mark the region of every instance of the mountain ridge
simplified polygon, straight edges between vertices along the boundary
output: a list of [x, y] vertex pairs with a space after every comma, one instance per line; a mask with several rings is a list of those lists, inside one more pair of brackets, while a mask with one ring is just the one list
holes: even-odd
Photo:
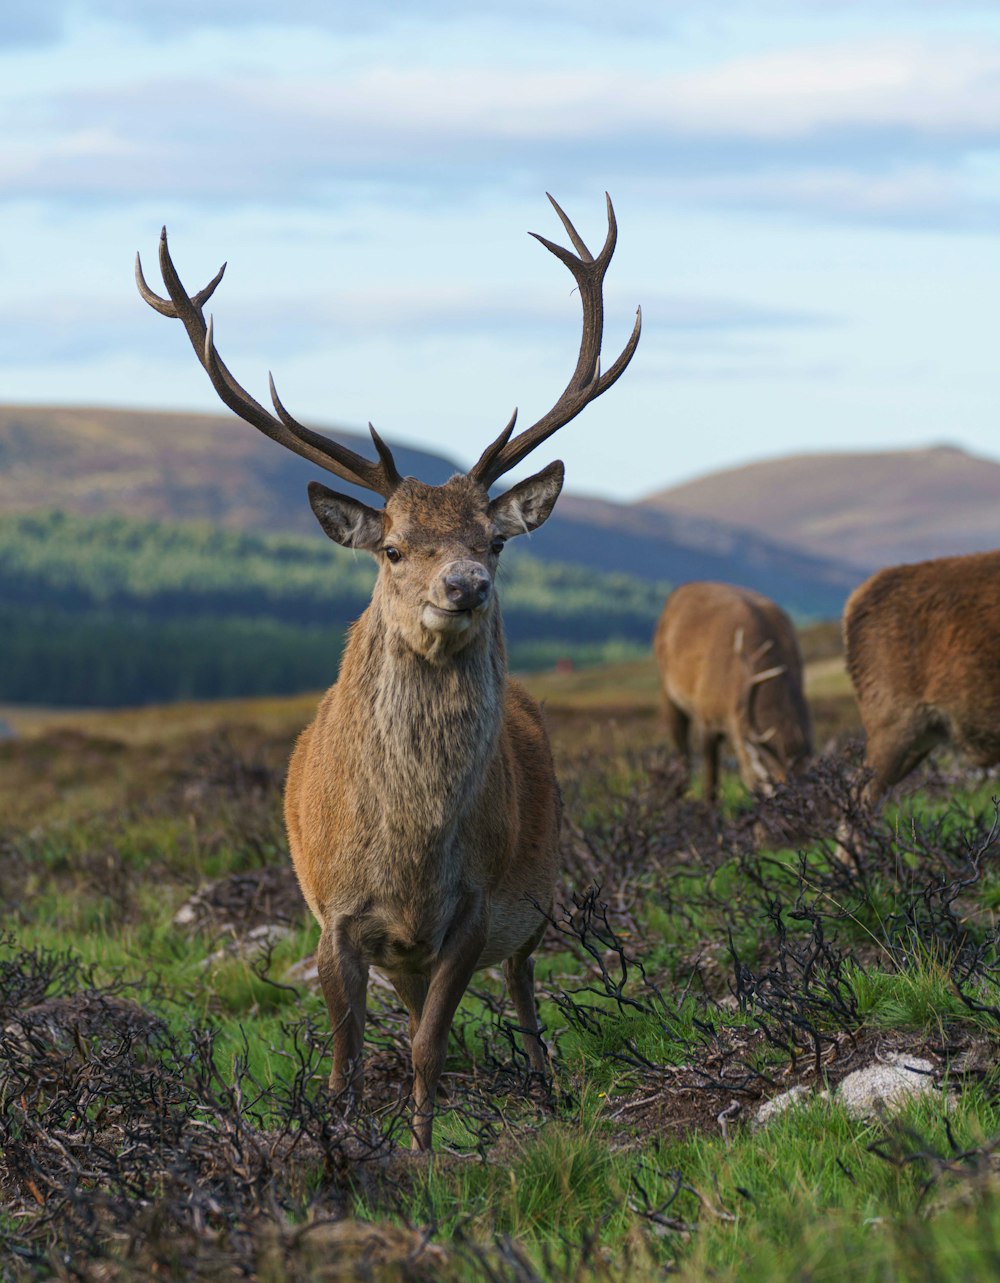
[[646, 496], [634, 506], [710, 520], [725, 514], [725, 520], [761, 536], [854, 566], [865, 574], [885, 565], [990, 550], [1000, 545], [1000, 463], [949, 444], [895, 451], [835, 452], [790, 455], [715, 472]]
[[[307, 482], [317, 476], [317, 468], [230, 416], [72, 406], [0, 406], [0, 510], [11, 513], [58, 508], [88, 516], [111, 512], [154, 520], [207, 520], [225, 529], [322, 535], [304, 496]], [[856, 567], [799, 550], [723, 521], [568, 493], [562, 497], [553, 516], [530, 541], [530, 551], [540, 559], [624, 573], [652, 582], [712, 578], [741, 583], [772, 596], [802, 616], [831, 617], [839, 613], [843, 600], [861, 577]], [[391, 443], [400, 471], [438, 485], [460, 468], [443, 455]], [[373, 452], [369, 438], [337, 427], [321, 429], [368, 457]], [[372, 495], [338, 480], [336, 488], [372, 502]]]

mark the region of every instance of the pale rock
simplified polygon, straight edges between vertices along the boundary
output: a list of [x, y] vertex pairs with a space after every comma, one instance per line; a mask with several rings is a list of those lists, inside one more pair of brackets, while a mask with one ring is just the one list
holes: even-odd
[[260, 925], [226, 942], [224, 946], [204, 959], [202, 966], [207, 968], [227, 959], [237, 958], [247, 961], [252, 961], [264, 954], [275, 945], [293, 934], [291, 928], [272, 923]]
[[934, 1074], [935, 1066], [928, 1060], [904, 1054], [894, 1054], [881, 1061], [851, 1073], [839, 1085], [836, 1091], [836, 1098], [852, 1118], [867, 1119], [877, 1117], [881, 1111], [898, 1107], [914, 1097], [935, 1090]]
[[812, 1098], [829, 1099], [829, 1093], [825, 1091], [815, 1093], [805, 1086], [797, 1085], [761, 1104], [754, 1115], [751, 1126], [755, 1129], [761, 1128], [793, 1107], [804, 1106]]
[[283, 982], [294, 985], [300, 985], [311, 990], [319, 990], [318, 964], [315, 955], [310, 955], [290, 965], [282, 977]]

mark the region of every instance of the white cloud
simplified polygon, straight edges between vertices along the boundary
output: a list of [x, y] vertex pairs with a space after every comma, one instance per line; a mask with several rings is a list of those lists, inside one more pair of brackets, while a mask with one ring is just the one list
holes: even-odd
[[948, 46], [912, 40], [880, 43], [785, 50], [736, 60], [673, 80], [666, 91], [664, 106], [670, 116], [683, 120], [692, 131], [751, 137], [779, 138], [800, 137], [821, 130], [874, 129], [907, 130], [931, 135], [994, 136], [1000, 129], [1000, 48], [959, 43]]
[[887, 162], [883, 168], [831, 166], [772, 167], [750, 172], [665, 178], [650, 184], [666, 199], [677, 202], [700, 202], [722, 207], [805, 213], [830, 218], [899, 225], [930, 226], [962, 225], [987, 227], [994, 225], [1000, 202], [1000, 183], [976, 183], [963, 165], [923, 165], [898, 166]]
[[930, 45], [913, 41], [801, 48], [735, 59], [691, 72], [658, 75], [621, 66], [579, 69], [410, 65], [402, 59], [355, 67], [332, 66], [328, 75], [219, 75], [130, 79], [126, 70], [104, 88], [65, 91], [41, 107], [28, 90], [7, 99], [8, 128], [0, 145], [0, 185], [6, 198], [171, 199], [291, 205], [304, 201], [337, 202], [352, 186], [415, 193], [433, 201], [497, 184], [572, 187], [583, 171], [600, 174], [609, 186], [667, 190], [676, 201], [782, 208], [835, 217], [959, 222], [992, 212], [991, 184], [968, 181], [963, 170], [970, 152], [1000, 144], [1000, 43]]
[[148, 83], [65, 100], [65, 109], [127, 123], [139, 107], [186, 127], [194, 114], [210, 135], [222, 115], [247, 122], [249, 143], [281, 132], [287, 141], [301, 138], [329, 155], [350, 159], [375, 142], [405, 150], [416, 138], [432, 150], [504, 142], [527, 144], [645, 140], [715, 135], [737, 141], [790, 140], [826, 132], [902, 131], [935, 139], [951, 135], [962, 139], [1000, 136], [1000, 46], [938, 46], [910, 43], [793, 49], [762, 56], [733, 60], [691, 74], [637, 74], [632, 70], [411, 66], [386, 63], [324, 78], [218, 78], [210, 84]]

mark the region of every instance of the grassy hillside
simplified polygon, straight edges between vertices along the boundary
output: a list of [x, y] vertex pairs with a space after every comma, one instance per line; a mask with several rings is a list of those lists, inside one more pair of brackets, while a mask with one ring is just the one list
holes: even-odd
[[[306, 484], [322, 473], [289, 451], [278, 448], [253, 428], [233, 416], [72, 407], [0, 406], [0, 513], [15, 513], [56, 508], [87, 515], [118, 513], [136, 518], [169, 521], [201, 520], [228, 529], [315, 534], [318, 527], [305, 499]], [[404, 446], [393, 446], [401, 470], [435, 484], [444, 481], [457, 469], [450, 459]], [[329, 434], [363, 454], [371, 454], [370, 438], [330, 427]], [[366, 493], [344, 482], [337, 487], [360, 498]]]
[[992, 549], [1000, 545], [1000, 463], [976, 457], [952, 446], [892, 452], [802, 455], [765, 461], [719, 472], [650, 495], [642, 504], [662, 511], [723, 520], [814, 554], [849, 562], [869, 570], [889, 564]]
[[[0, 516], [0, 630], [4, 638], [4, 662], [0, 666], [0, 700], [33, 704], [103, 705], [286, 692], [321, 688], [334, 678], [345, 630], [367, 605], [376, 573], [372, 559], [317, 540], [288, 535], [257, 536], [198, 524], [170, 524], [49, 512]], [[584, 662], [645, 650], [668, 588], [623, 576], [540, 562], [515, 548], [505, 551], [499, 581], [513, 664], [526, 668], [550, 664], [561, 656]]]

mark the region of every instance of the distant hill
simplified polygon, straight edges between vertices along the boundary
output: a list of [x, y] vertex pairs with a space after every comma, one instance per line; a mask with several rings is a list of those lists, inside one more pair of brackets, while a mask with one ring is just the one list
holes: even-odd
[[[320, 530], [304, 496], [308, 481], [324, 475], [306, 461], [267, 440], [259, 432], [231, 416], [90, 408], [0, 406], [0, 512], [11, 513], [57, 508], [85, 515], [115, 513], [153, 520], [206, 520], [227, 529], [317, 534]], [[437, 485], [456, 471], [456, 464], [442, 456], [397, 445], [392, 446], [401, 471]], [[360, 452], [373, 457], [370, 438], [330, 428], [329, 435]], [[371, 500], [370, 494], [337, 480], [337, 489]]]
[[[176, 521], [207, 520], [224, 528], [260, 533], [298, 533], [322, 537], [304, 496], [307, 481], [323, 474], [231, 416], [59, 407], [0, 407], [0, 512], [11, 513], [57, 508], [84, 515], [117, 513], [145, 520]], [[832, 558], [784, 545], [779, 538], [734, 528], [732, 522], [583, 497], [565, 494], [547, 525], [523, 545], [538, 559], [630, 575], [656, 584], [711, 577], [744, 584], [774, 597], [801, 616], [838, 616], [845, 596], [861, 577], [857, 569]], [[393, 444], [400, 470], [436, 485], [459, 469], [451, 459]], [[368, 456], [373, 453], [368, 437], [329, 428], [332, 436]], [[337, 488], [352, 491], [346, 483], [336, 482]]]
[[853, 564], [867, 571], [889, 564], [1000, 548], [1000, 464], [949, 446], [895, 452], [824, 454], [792, 456], [715, 473], [651, 495], [638, 505], [643, 510], [689, 515], [708, 520], [720, 518], [801, 550]]
[[665, 513], [604, 500], [568, 494], [561, 498], [553, 515], [529, 547], [540, 558], [586, 565], [603, 570], [619, 570], [648, 580], [668, 580], [674, 585], [691, 580], [712, 579], [742, 584], [774, 598], [798, 616], [814, 618], [838, 618], [846, 596], [863, 577], [855, 567], [810, 554], [718, 520], [695, 518], [682, 513]]

